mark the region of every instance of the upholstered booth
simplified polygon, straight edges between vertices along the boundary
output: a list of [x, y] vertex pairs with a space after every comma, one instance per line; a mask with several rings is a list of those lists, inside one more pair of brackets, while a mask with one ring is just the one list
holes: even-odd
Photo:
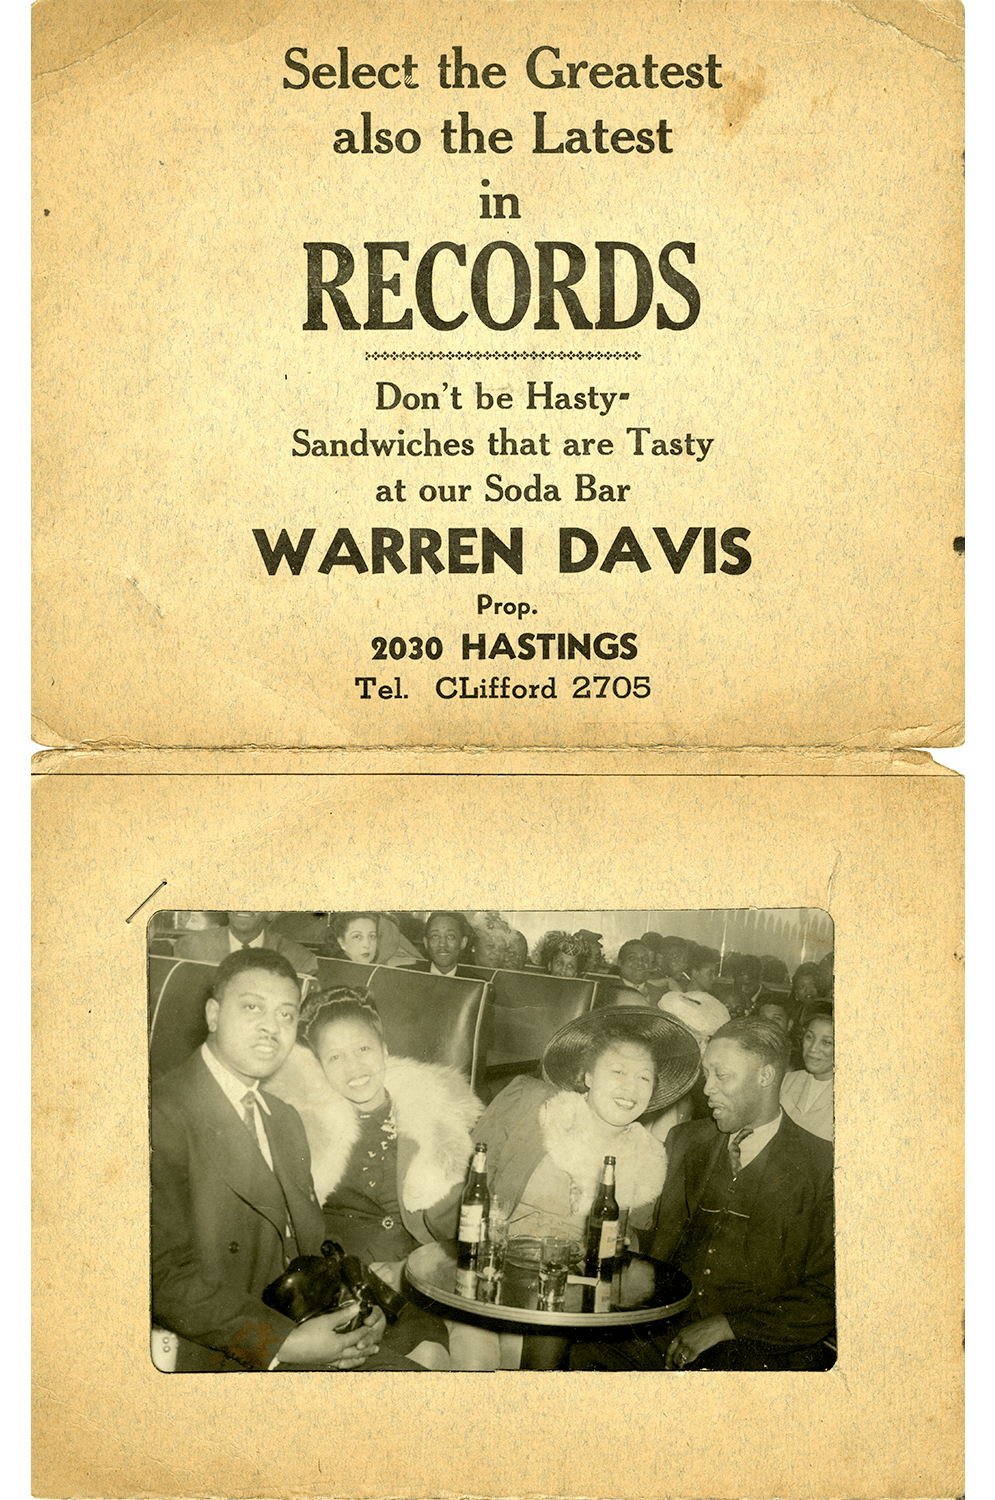
[[365, 991], [377, 966], [358, 963], [344, 959], [317, 957], [317, 985], [322, 991], [340, 987], [348, 987], [361, 991]]
[[596, 993], [592, 1009], [614, 1005], [618, 990], [626, 988], [619, 975], [598, 975], [596, 983]]
[[[318, 959], [318, 982], [323, 990], [344, 986], [368, 992], [383, 1019], [387, 1046], [395, 1055], [455, 1066], [475, 1085], [478, 1067], [478, 1042], [486, 985], [485, 978], [443, 977], [402, 967], [360, 965], [343, 959]], [[489, 976], [493, 971], [478, 971]]]
[[539, 971], [496, 970], [490, 983], [483, 1032], [484, 1062], [478, 1091], [487, 1103], [514, 1073], [538, 1072], [541, 1056], [547, 1042], [564, 1024], [592, 1009], [596, 986], [594, 980], [562, 978]]
[[[387, 1046], [396, 1054], [457, 1067], [474, 1086], [478, 1067], [479, 1037], [486, 985], [482, 980], [455, 979], [381, 966], [360, 965], [338, 960], [321, 960], [320, 986], [326, 989], [343, 985], [369, 993], [383, 1018]], [[149, 958], [149, 1006], [150, 1076], [154, 1078], [182, 1063], [207, 1037], [205, 1006], [217, 968], [212, 964], [154, 956]]]
[[387, 1045], [392, 1053], [422, 1061], [447, 1064], [460, 1070], [476, 1088], [479, 1059], [479, 1041], [483, 1018], [486, 984], [480, 979], [451, 978], [378, 965], [368, 986], [368, 992], [382, 1017]]
[[208, 1036], [205, 1007], [216, 971], [216, 965], [190, 960], [149, 956], [149, 1023], [150, 1077], [155, 1078], [181, 1064]]
[[461, 977], [481, 979], [488, 982], [492, 979], [496, 971], [493, 967], [482, 967], [470, 964], [458, 964], [456, 974]]

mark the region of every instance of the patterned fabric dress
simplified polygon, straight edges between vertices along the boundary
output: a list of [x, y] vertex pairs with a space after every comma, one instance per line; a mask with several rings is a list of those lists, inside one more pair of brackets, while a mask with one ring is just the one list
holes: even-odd
[[[359, 1113], [360, 1133], [341, 1181], [326, 1199], [323, 1208], [326, 1236], [340, 1243], [347, 1253], [356, 1255], [366, 1263], [403, 1260], [419, 1244], [403, 1225], [397, 1193], [397, 1132], [390, 1100], [369, 1114]], [[425, 1339], [448, 1347], [448, 1331], [442, 1321], [409, 1303], [397, 1322], [386, 1330], [385, 1342], [398, 1353], [406, 1353]]]

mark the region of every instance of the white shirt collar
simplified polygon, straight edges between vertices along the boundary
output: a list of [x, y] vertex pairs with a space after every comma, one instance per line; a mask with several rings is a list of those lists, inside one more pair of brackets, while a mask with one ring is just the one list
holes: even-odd
[[[779, 1110], [775, 1118], [763, 1125], [756, 1128], [740, 1142], [739, 1148], [741, 1165], [745, 1166], [755, 1159], [778, 1131], [782, 1118], [782, 1111]], [[730, 1135], [730, 1142], [734, 1136]]]
[[246, 946], [253, 948], [260, 948], [264, 946], [265, 940], [265, 926], [257, 936], [247, 944], [243, 944], [236, 936], [232, 929], [228, 927], [229, 948], [231, 952], [236, 952]]
[[226, 1068], [206, 1042], [201, 1046], [201, 1054], [209, 1070], [242, 1119], [242, 1102], [246, 1093], [251, 1090], [262, 1110], [267, 1114], [272, 1113], [259, 1087], [258, 1081], [248, 1084]]

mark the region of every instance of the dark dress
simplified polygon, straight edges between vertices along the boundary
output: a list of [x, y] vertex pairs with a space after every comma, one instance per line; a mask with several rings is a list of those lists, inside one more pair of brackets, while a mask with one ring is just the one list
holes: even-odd
[[[397, 1140], [390, 1100], [374, 1112], [359, 1115], [360, 1132], [341, 1181], [326, 1198], [323, 1208], [326, 1236], [340, 1243], [347, 1253], [356, 1255], [366, 1263], [403, 1260], [419, 1243], [403, 1225], [397, 1191]], [[407, 1353], [425, 1339], [448, 1347], [448, 1331], [443, 1321], [408, 1303], [397, 1322], [388, 1326], [384, 1341], [397, 1353]]]

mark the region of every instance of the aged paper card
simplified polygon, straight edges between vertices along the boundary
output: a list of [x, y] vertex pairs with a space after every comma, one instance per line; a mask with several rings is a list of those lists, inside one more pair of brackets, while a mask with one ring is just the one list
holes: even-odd
[[949, 0], [598, 4], [308, 4], [305, 0], [41, 2], [36, 6], [36, 737], [45, 744], [909, 746], [960, 742], [961, 699], [961, 255], [963, 7]]
[[[927, 763], [865, 757], [846, 775], [837, 763], [783, 758], [764, 775], [713, 756], [709, 776], [680, 775], [680, 760], [645, 753], [614, 774], [563, 753], [545, 758], [540, 774], [488, 773], [484, 757], [449, 757], [446, 774], [432, 757], [399, 756], [372, 774], [354, 760], [278, 776], [275, 757], [242, 775], [231, 756], [159, 759], [152, 775], [142, 756], [99, 756], [96, 774], [71, 756], [42, 759], [36, 776], [35, 1227], [35, 1493], [47, 1495], [254, 1496], [598, 1495], [604, 1497], [943, 1497], [961, 1494], [961, 898], [962, 782]], [[353, 907], [582, 912], [817, 907], [835, 923], [837, 1006], [836, 1232], [839, 1360], [831, 1371], [808, 1374], [558, 1374], [286, 1376], [161, 1375], [149, 1361], [146, 967], [145, 919], [155, 908], [303, 910]]]

